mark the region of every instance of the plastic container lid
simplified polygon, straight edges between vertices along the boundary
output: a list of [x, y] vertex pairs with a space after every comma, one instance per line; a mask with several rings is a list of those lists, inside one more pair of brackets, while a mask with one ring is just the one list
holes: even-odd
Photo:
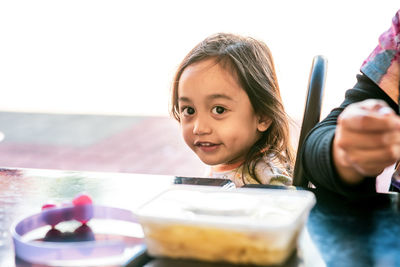
[[250, 229], [255, 228], [268, 229], [285, 228], [296, 224], [303, 214], [309, 212], [312, 207], [315, 203], [315, 197], [313, 193], [305, 190], [265, 189], [257, 189], [239, 188], [231, 190], [224, 190], [220, 188], [212, 188], [204, 186], [173, 186], [142, 206], [136, 213], [140, 220], [155, 220], [160, 223], [162, 221], [171, 222], [171, 221], [189, 224], [213, 225], [220, 227], [229, 227]]

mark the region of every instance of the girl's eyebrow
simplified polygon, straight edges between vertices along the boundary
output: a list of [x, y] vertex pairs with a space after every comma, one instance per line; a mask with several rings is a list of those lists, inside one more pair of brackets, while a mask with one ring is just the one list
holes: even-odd
[[220, 99], [220, 98], [232, 101], [236, 101], [234, 99], [227, 95], [223, 94], [213, 94], [206, 97], [211, 100], [216, 99]]
[[179, 97], [178, 100], [178, 102], [191, 102], [189, 98], [187, 97]]
[[[209, 100], [220, 99], [224, 99], [228, 100], [236, 102], [235, 101], [235, 100], [229, 96], [224, 94], [213, 94], [206, 97]], [[187, 97], [186, 97], [183, 96], [178, 98], [178, 102], [191, 102], [191, 100]]]

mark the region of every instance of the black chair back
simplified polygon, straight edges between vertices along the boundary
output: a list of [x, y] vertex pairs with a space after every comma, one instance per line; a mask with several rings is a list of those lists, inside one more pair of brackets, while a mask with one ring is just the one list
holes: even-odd
[[308, 180], [304, 177], [303, 170], [301, 162], [300, 154], [304, 141], [308, 134], [315, 125], [320, 121], [322, 101], [323, 97], [325, 83], [327, 70], [327, 60], [324, 56], [318, 55], [313, 58], [312, 65], [310, 73], [304, 113], [301, 127], [300, 134], [297, 151], [294, 172], [293, 177], [293, 185], [297, 186], [308, 187]]

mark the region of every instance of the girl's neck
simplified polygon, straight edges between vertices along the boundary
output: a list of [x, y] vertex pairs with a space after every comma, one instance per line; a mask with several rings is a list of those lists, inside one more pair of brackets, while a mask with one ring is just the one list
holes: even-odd
[[224, 172], [233, 170], [241, 166], [244, 162], [244, 160], [233, 163], [223, 164], [211, 166], [211, 169], [215, 172]]

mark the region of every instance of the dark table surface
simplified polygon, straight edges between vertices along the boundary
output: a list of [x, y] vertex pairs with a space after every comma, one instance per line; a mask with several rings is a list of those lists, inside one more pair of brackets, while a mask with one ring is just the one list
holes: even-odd
[[[400, 266], [400, 227], [399, 198], [398, 194], [380, 194], [360, 200], [349, 200], [327, 191], [312, 189], [318, 201], [311, 211], [306, 226], [301, 236], [297, 250], [283, 266]], [[50, 201], [59, 203], [69, 201], [79, 193], [86, 192], [91, 195], [95, 204], [132, 209], [139, 207], [153, 196], [163, 191], [173, 184], [199, 182], [191, 179], [155, 175], [65, 171], [34, 169], [17, 169], [1, 168], [0, 173], [0, 266], [39, 266], [18, 260], [15, 256], [10, 231], [11, 224], [23, 217], [39, 211], [42, 205]], [[105, 264], [105, 266], [199, 266], [228, 266], [196, 262], [149, 258], [145, 252], [143, 245], [133, 245], [131, 254], [120, 258], [118, 262]], [[209, 184], [211, 180], [202, 180], [204, 184]]]

